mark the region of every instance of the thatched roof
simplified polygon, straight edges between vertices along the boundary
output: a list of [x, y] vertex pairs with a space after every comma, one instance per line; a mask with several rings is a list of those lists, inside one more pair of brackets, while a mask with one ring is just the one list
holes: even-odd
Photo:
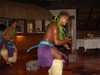
[[7, 18], [23, 19], [36, 20], [49, 20], [52, 16], [52, 14], [47, 10], [39, 6], [31, 4], [18, 3], [12, 2], [2, 2], [4, 3], [0, 3], [0, 17]]

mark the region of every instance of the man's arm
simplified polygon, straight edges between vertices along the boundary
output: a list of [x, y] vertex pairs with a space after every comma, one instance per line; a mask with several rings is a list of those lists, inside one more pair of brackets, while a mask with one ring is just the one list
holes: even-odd
[[70, 50], [70, 48], [68, 44], [64, 44], [64, 47], [68, 50]]
[[71, 39], [67, 37], [65, 37], [69, 40], [65, 45], [64, 43], [64, 47], [68, 50], [70, 50], [70, 48], [68, 44], [67, 43], [71, 41]]
[[9, 30], [8, 26], [4, 31], [1, 36], [3, 36], [1, 37], [7, 40], [9, 40], [8, 36], [6, 36], [6, 34]]
[[53, 31], [53, 36], [55, 45], [62, 45], [66, 44], [69, 40], [67, 38], [64, 40], [59, 40], [58, 33], [58, 29], [57, 25], [55, 25], [54, 24], [53, 29], [52, 33]]

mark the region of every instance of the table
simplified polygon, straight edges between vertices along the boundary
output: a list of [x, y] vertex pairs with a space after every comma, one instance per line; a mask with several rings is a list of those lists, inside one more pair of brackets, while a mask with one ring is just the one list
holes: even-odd
[[79, 49], [79, 47], [84, 47], [84, 44], [85, 40], [83, 39], [77, 39], [77, 49]]
[[91, 49], [100, 48], [100, 39], [98, 38], [99, 39], [95, 38], [97, 39], [92, 38], [94, 39], [78, 39], [77, 42], [77, 49], [80, 47], [84, 47], [86, 52], [87, 49]]

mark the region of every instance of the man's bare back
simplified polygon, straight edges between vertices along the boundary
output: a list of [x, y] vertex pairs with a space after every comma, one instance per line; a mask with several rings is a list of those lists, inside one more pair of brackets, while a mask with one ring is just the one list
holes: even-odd
[[53, 30], [54, 32], [53, 27], [56, 26], [57, 28], [57, 23], [51, 23], [47, 28], [44, 38], [44, 40], [50, 42], [50, 43], [54, 43], [54, 37], [53, 39], [54, 34], [53, 36]]
[[47, 41], [56, 45], [63, 45], [67, 42], [69, 42], [69, 39], [67, 38], [64, 40], [59, 40], [58, 33], [58, 26], [56, 22], [55, 23], [51, 23], [47, 28], [45, 35], [43, 40]]
[[[59, 40], [58, 33], [58, 25], [55, 21], [55, 23], [52, 23], [48, 26], [43, 40], [47, 41], [56, 45], [65, 45], [65, 43], [66, 43], [68, 39], [63, 40]], [[54, 58], [58, 59], [62, 59], [62, 57], [60, 53], [53, 48], [51, 48], [51, 53]]]

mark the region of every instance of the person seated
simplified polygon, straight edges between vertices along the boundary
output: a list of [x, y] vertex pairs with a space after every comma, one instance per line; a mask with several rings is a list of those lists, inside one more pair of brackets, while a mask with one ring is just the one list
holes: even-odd
[[93, 36], [93, 32], [92, 34], [91, 32], [87, 34], [87, 38], [93, 38], [94, 34]]

